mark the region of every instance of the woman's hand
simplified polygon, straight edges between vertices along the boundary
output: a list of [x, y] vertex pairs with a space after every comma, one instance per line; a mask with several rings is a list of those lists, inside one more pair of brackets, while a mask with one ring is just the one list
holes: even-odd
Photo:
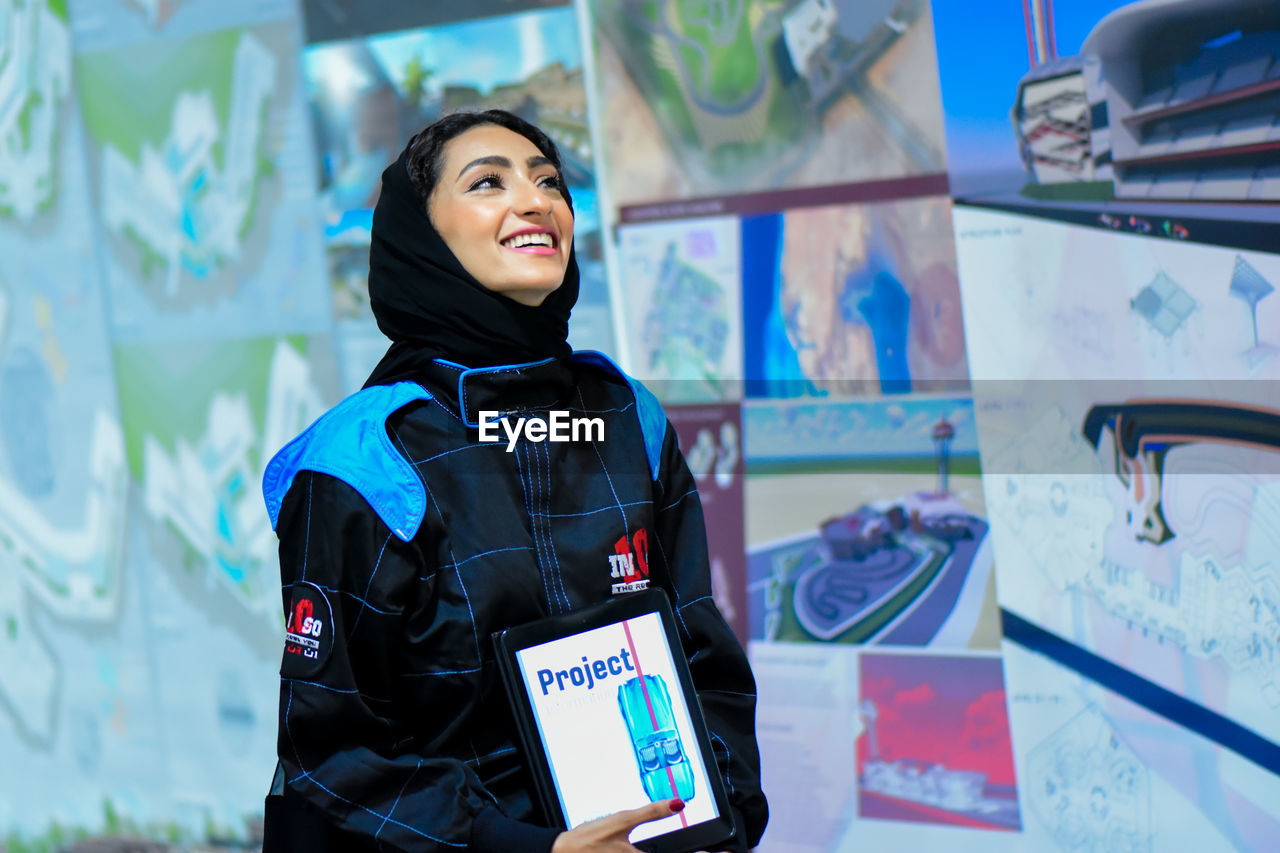
[[637, 849], [628, 842], [629, 833], [640, 824], [668, 817], [684, 808], [684, 802], [678, 799], [657, 801], [638, 808], [617, 812], [582, 824], [557, 836], [553, 844], [552, 853], [640, 853]]

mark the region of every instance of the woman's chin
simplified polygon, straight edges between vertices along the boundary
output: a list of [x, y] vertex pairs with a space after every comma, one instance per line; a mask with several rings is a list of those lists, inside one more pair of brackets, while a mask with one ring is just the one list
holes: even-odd
[[523, 282], [505, 282], [493, 285], [485, 284], [486, 288], [519, 303], [533, 307], [540, 305], [551, 293], [558, 289], [562, 282], [558, 281], [553, 283], [533, 281], [533, 282], [521, 281]]

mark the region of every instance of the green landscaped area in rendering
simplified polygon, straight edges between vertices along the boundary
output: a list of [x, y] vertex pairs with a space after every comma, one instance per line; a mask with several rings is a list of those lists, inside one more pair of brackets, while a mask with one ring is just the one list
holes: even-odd
[[[862, 643], [874, 635], [899, 614], [934, 580], [946, 565], [951, 550], [940, 544], [930, 546], [931, 553], [925, 566], [901, 589], [892, 596], [869, 610], [855, 623], [840, 634], [826, 641], [836, 643]], [[776, 634], [769, 639], [781, 642], [814, 641], [814, 637], [802, 627], [795, 613], [795, 574], [779, 587], [781, 603], [778, 609], [779, 622]], [[916, 534], [917, 541], [929, 541], [927, 536]]]
[[[170, 454], [174, 452], [179, 437], [194, 445], [209, 431], [209, 404], [214, 393], [246, 394], [255, 428], [265, 421], [269, 364], [278, 339], [260, 338], [245, 341], [187, 342], [171, 345], [117, 345], [114, 358], [128, 466], [136, 481], [143, 479], [143, 436], [151, 434]], [[305, 336], [289, 336], [288, 343], [305, 356], [308, 348]], [[251, 450], [251, 462], [260, 466], [263, 447]]]
[[[114, 50], [82, 54], [75, 60], [75, 77], [80, 95], [79, 99], [88, 133], [100, 144], [111, 144], [135, 164], [140, 161], [143, 143], [159, 148], [172, 130], [174, 107], [181, 93], [206, 91], [211, 95], [218, 124], [224, 128], [229, 119], [235, 51], [242, 33], [232, 30], [172, 42], [160, 41], [141, 47], [130, 47], [126, 56]], [[222, 144], [215, 144], [212, 153], [213, 161], [222, 169], [224, 153]]]
[[[761, 55], [754, 44], [758, 30], [785, 11], [787, 4], [765, 0], [739, 0], [740, 11], [731, 22], [726, 13], [732, 0], [657, 0], [636, 6], [621, 5], [601, 13], [614, 16], [608, 29], [618, 34], [614, 41], [637, 83], [675, 145], [677, 156], [692, 156], [704, 161], [713, 173], [727, 175], [758, 167], [795, 143], [798, 137], [814, 129], [803, 84], [784, 87], [765, 46]], [[759, 96], [767, 99], [767, 121], [744, 123], [743, 137], [705, 145], [697, 125], [703, 110], [692, 100], [692, 93], [729, 111], [720, 117], [733, 122], [741, 111], [759, 107], [759, 101], [748, 98], [764, 81]], [[663, 43], [684, 72], [656, 61], [655, 43]], [[660, 35], [669, 24], [673, 35]]]
[[1021, 192], [1026, 197], [1042, 201], [1061, 202], [1093, 202], [1113, 200], [1115, 195], [1114, 182], [1109, 180], [1099, 181], [1073, 182], [1054, 184], [1042, 184], [1032, 181], [1025, 185]]
[[[729, 0], [677, 0], [674, 18], [676, 34], [696, 43], [697, 47], [682, 45], [680, 51], [694, 81], [708, 80], [709, 91], [705, 93], [711, 100], [731, 104], [747, 96], [756, 85], [761, 72], [753, 43], [746, 3], [734, 3]], [[725, 21], [728, 7], [739, 7], [735, 22]], [[733, 28], [731, 38], [726, 38], [726, 23]]]

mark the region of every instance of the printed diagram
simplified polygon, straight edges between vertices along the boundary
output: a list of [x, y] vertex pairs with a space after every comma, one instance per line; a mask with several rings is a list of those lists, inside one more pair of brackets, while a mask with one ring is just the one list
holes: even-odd
[[740, 377], [741, 337], [739, 297], [741, 260], [740, 253], [741, 237], [737, 219], [716, 218], [689, 222], [656, 223], [628, 226], [620, 234], [621, 261], [626, 281], [631, 315], [644, 320], [636, 325], [629, 345], [641, 376], [647, 380], [673, 380], [660, 385], [662, 398], [671, 400], [712, 399], [725, 396], [727, 383]]
[[[1280, 483], [1256, 487], [1250, 521], [1256, 538], [1245, 546], [1245, 555], [1260, 560], [1259, 564], [1223, 565], [1219, 559], [1182, 549], [1178, 586], [1165, 586], [1143, 577], [1140, 572], [1108, 561], [1096, 570], [1096, 593], [1111, 612], [1145, 631], [1154, 632], [1196, 657], [1223, 657], [1232, 670], [1249, 672], [1260, 679], [1263, 695], [1271, 709], [1280, 708], [1280, 585], [1275, 558], [1280, 518]], [[1280, 454], [1280, 412], [1202, 401], [1160, 401], [1094, 406], [1086, 416], [1083, 431], [1088, 442], [1098, 445], [1104, 427], [1111, 432], [1117, 477], [1128, 490], [1127, 519], [1135, 540], [1163, 546], [1179, 535], [1165, 514], [1165, 474], [1170, 452], [1189, 444], [1247, 446]]]
[[1128, 853], [1150, 852], [1152, 834], [1149, 771], [1136, 754], [1118, 738], [1099, 709], [1091, 704], [1027, 755], [1027, 775], [1036, 782], [1024, 787], [1028, 808], [1047, 828], [1058, 845], [1065, 851], [1124, 851]]
[[618, 687], [618, 701], [621, 713], [631, 737], [640, 776], [645, 790], [651, 801], [676, 797], [688, 801], [694, 799], [695, 791], [692, 770], [675, 724], [671, 702], [665, 682], [659, 675], [636, 676]]
[[822, 395], [890, 394], [968, 388], [969, 373], [949, 202], [935, 197], [882, 203], [804, 208], [743, 220], [743, 289], [747, 393], [771, 396]]
[[1131, 302], [1132, 309], [1141, 316], [1157, 331], [1167, 339], [1172, 337], [1197, 307], [1195, 299], [1180, 285], [1163, 272], [1158, 272], [1152, 281], [1140, 291]]
[[[0, 283], [0, 411], [16, 415], [0, 418], [0, 660], [0, 732], [12, 716], [17, 736], [28, 746], [47, 751], [58, 734], [57, 721], [66, 668], [55, 638], [37, 624], [47, 615], [71, 624], [99, 627], [114, 624], [121, 607], [121, 557], [127, 487], [124, 442], [114, 392], [101, 365], [109, 360], [101, 314], [87, 292], [61, 291], [40, 274]], [[65, 292], [74, 292], [75, 300], [61, 298]]]
[[981, 647], [989, 643], [984, 615], [995, 612], [992, 565], [971, 397], [920, 397], [813, 401], [807, 399], [743, 406], [744, 452], [748, 460], [747, 511], [762, 541], [749, 547], [747, 555], [750, 637], [769, 641], [875, 643], [915, 646]]
[[[1075, 621], [1026, 576], [1001, 599], [1008, 607], [1157, 682], [1196, 661], [1219, 688], [1207, 689], [1177, 678], [1165, 685], [1274, 739], [1280, 738], [1274, 715], [1280, 707], [1280, 541], [1280, 481], [1274, 473], [1280, 445], [1280, 412], [1210, 401], [1154, 400], [1091, 406], [1078, 436], [1062, 439], [1067, 423], [1060, 410], [1047, 411], [1008, 452], [992, 460], [987, 490], [997, 542], [1007, 541], [1015, 560], [1024, 552], [1055, 593], [1082, 592], [1090, 604]], [[1109, 476], [1093, 447], [1114, 458], [1114, 472]]]
[[[118, 614], [120, 593], [119, 556], [124, 514], [126, 479], [122, 436], [117, 420], [100, 410], [94, 420], [88, 459], [91, 469], [84, 473], [84, 509], [80, 525], [60, 527], [40, 511], [41, 502], [28, 494], [35, 477], [39, 477], [39, 488], [47, 494], [54, 490], [54, 470], [42, 464], [52, 448], [37, 441], [46, 435], [40, 426], [52, 412], [29, 413], [37, 420], [19, 426], [17, 419], [7, 419], [4, 434], [6, 448], [23, 466], [12, 484], [0, 476], [0, 562], [10, 567], [0, 573], [0, 617], [6, 629], [0, 632], [0, 657], [15, 664], [0, 669], [0, 706], [14, 715], [19, 731], [30, 743], [47, 746], [53, 734], [61, 667], [46, 639], [33, 630], [31, 600], [39, 601], [48, 611], [75, 622], [106, 624]], [[13, 400], [18, 394], [11, 384], [20, 380], [20, 365], [11, 362], [4, 371], [2, 395]]]
[[647, 374], [674, 376], [689, 373], [701, 378], [715, 378], [724, 359], [730, 328], [725, 291], [715, 279], [684, 263], [677, 256], [676, 244], [669, 242], [660, 262], [650, 311], [646, 318], [642, 335], [648, 353]]
[[0, 4], [0, 217], [11, 216], [25, 223], [53, 203], [60, 118], [70, 89], [71, 71], [71, 38], [65, 4], [46, 0], [10, 1]]
[[1257, 305], [1263, 299], [1273, 293], [1275, 287], [1241, 256], [1236, 255], [1229, 290], [1230, 295], [1244, 302], [1249, 306], [1253, 341], [1252, 346], [1243, 353], [1245, 360], [1251, 368], [1256, 367], [1271, 357], [1278, 351], [1277, 347], [1260, 343], [1259, 339], [1257, 317]]
[[[986, 544], [987, 524], [951, 496], [925, 493], [908, 496], [881, 510], [869, 504], [824, 524], [818, 537], [809, 537], [748, 554], [748, 565], [753, 589], [763, 580], [763, 625], [753, 628], [753, 635], [769, 639], [810, 639], [833, 642], [927, 645], [937, 640], [952, 619], [977, 623], [976, 603], [965, 595], [971, 585], [984, 586], [991, 570], [991, 548]], [[968, 639], [957, 634], [951, 638], [963, 646]]]

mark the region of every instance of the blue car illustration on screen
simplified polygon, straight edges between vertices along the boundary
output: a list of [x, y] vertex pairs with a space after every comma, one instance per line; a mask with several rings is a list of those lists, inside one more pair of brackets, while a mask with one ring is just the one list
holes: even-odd
[[618, 688], [618, 701], [622, 715], [630, 733], [642, 783], [651, 801], [677, 797], [689, 802], [695, 795], [693, 775], [676, 727], [670, 699], [664, 680], [659, 676], [645, 675], [630, 679]]

